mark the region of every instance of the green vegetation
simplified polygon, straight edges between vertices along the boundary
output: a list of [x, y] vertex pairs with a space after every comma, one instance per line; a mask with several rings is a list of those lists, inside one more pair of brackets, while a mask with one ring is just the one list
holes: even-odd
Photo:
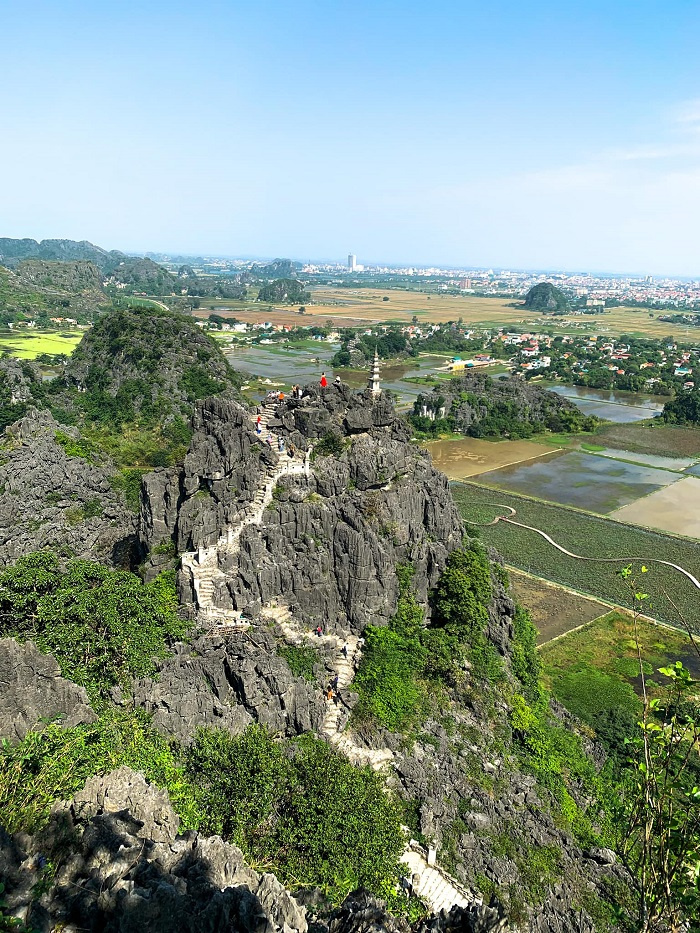
[[110, 479], [111, 483], [114, 488], [119, 490], [124, 494], [127, 504], [134, 512], [138, 512], [140, 504], [140, 498], [141, 480], [145, 470], [137, 468], [127, 468], [121, 470]]
[[86, 688], [92, 701], [102, 705], [114, 685], [128, 689], [132, 678], [154, 672], [154, 659], [165, 655], [168, 640], [182, 635], [187, 627], [178, 617], [173, 574], [163, 574], [152, 583], [144, 584], [132, 573], [111, 570], [95, 562], [74, 559], [63, 562], [51, 551], [41, 551], [23, 557], [0, 573], [0, 635], [34, 640], [41, 650], [55, 655], [63, 675]]
[[317, 651], [312, 647], [308, 645], [282, 645], [277, 647], [277, 654], [284, 658], [287, 662], [292, 673], [296, 677], [301, 677], [310, 682], [315, 681], [315, 675], [314, 668], [319, 659]]
[[312, 459], [321, 456], [340, 456], [346, 448], [346, 444], [342, 437], [336, 432], [329, 431], [314, 445], [312, 453]]
[[217, 833], [240, 847], [251, 864], [273, 871], [290, 887], [318, 885], [335, 904], [356, 887], [365, 886], [379, 894], [390, 892], [399, 872], [397, 861], [403, 846], [400, 808], [386, 792], [382, 779], [369, 768], [356, 768], [324, 742], [307, 735], [289, 743], [277, 743], [264, 729], [251, 725], [243, 735], [234, 738], [224, 731], [202, 730], [186, 754], [187, 771], [198, 807], [203, 815], [201, 829], [208, 833]]
[[[453, 495], [465, 522], [489, 522], [497, 515], [507, 514], [506, 505], [516, 509], [516, 521], [542, 529], [561, 545], [574, 553], [590, 557], [610, 558], [623, 566], [632, 558], [648, 560], [658, 555], [687, 569], [696, 576], [700, 575], [700, 555], [696, 544], [688, 540], [645, 530], [569, 508], [468, 483], [454, 483], [452, 487]], [[487, 544], [496, 548], [513, 566], [621, 605], [628, 604], [627, 592], [621, 580], [614, 576], [615, 563], [607, 564], [591, 563], [570, 558], [555, 549], [537, 533], [500, 521], [497, 525], [479, 528], [480, 538]], [[689, 619], [696, 618], [697, 590], [685, 577], [670, 568], [658, 566], [648, 584], [650, 597], [644, 612], [673, 625], [678, 625], [678, 613], [673, 604]]]
[[488, 607], [492, 590], [488, 558], [479, 544], [473, 541], [470, 547], [454, 551], [450, 556], [433, 598], [433, 617], [430, 627], [425, 626], [424, 612], [411, 590], [412, 568], [407, 566], [398, 567], [399, 595], [396, 613], [387, 626], [368, 626], [364, 631], [365, 643], [361, 664], [353, 682], [360, 698], [353, 714], [354, 723], [371, 727], [381, 726], [395, 732], [409, 733], [417, 728], [444, 691], [444, 687], [455, 683], [464, 660], [470, 661], [475, 678], [491, 681], [499, 680], [503, 673], [498, 653], [487, 637]]
[[678, 392], [675, 398], [665, 404], [663, 411], [663, 417], [664, 421], [675, 424], [685, 425], [689, 424], [694, 425], [700, 424], [700, 390], [696, 389]]
[[520, 379], [495, 380], [482, 373], [469, 373], [443, 382], [434, 388], [432, 393], [418, 395], [409, 419], [415, 431], [427, 437], [457, 431], [471, 437], [497, 437], [528, 438], [547, 431], [575, 433], [594, 430], [600, 422], [596, 417], [585, 415], [565, 399], [538, 386], [527, 385]]
[[528, 309], [547, 313], [562, 314], [566, 313], [569, 309], [568, 300], [561, 290], [548, 282], [542, 282], [530, 288], [525, 298], [523, 306]]
[[92, 775], [107, 773], [123, 764], [144, 773], [147, 779], [167, 789], [174, 807], [181, 816], [183, 829], [196, 828], [200, 819], [183, 765], [178, 762], [176, 747], [150, 726], [146, 715], [140, 711], [121, 711], [108, 709], [95, 723], [68, 728], [52, 723], [30, 733], [18, 744], [3, 743], [0, 747], [0, 809], [4, 829], [10, 832], [35, 832], [47, 823], [52, 805], [58, 800], [70, 799]]
[[94, 447], [85, 438], [74, 438], [64, 432], [57, 432], [54, 436], [55, 441], [63, 448], [69, 457], [79, 457], [92, 463], [96, 458], [96, 452]]

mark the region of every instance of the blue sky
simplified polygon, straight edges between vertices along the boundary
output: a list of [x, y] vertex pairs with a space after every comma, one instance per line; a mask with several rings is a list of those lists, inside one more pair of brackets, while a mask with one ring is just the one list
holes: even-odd
[[209, 254], [341, 259], [352, 250], [360, 261], [700, 275], [700, 60], [696, 51], [700, 4], [686, 0], [482, 2], [266, 0], [255, 2], [94, 2], [0, 0], [5, 94], [0, 112], [0, 235], [85, 238], [110, 248]]

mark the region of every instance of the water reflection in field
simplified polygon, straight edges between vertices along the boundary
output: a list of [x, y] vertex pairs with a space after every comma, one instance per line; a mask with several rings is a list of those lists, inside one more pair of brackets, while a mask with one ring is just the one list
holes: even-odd
[[479, 475], [478, 482], [531, 496], [604, 514], [628, 504], [677, 480], [679, 475], [670, 472], [640, 465], [610, 460], [603, 457], [573, 451], [557, 453], [544, 459], [514, 465]]
[[[256, 376], [269, 380], [275, 386], [290, 386], [296, 383], [305, 384], [317, 382], [324, 370], [329, 380], [336, 375], [330, 362], [339, 346], [320, 341], [316, 347], [300, 349], [286, 348], [281, 344], [268, 347], [246, 347], [227, 351], [226, 356], [233, 368], [251, 377]], [[398, 406], [403, 409], [410, 407], [419, 394], [432, 391], [432, 387], [405, 381], [407, 377], [427, 376], [445, 368], [445, 356], [426, 355], [403, 363], [382, 365], [380, 372], [382, 388], [395, 392], [398, 397]], [[355, 389], [363, 389], [368, 383], [368, 370], [348, 370], [340, 369], [339, 373], [343, 381]]]
[[619, 423], [629, 423], [650, 418], [662, 411], [665, 400], [662, 396], [644, 395], [633, 393], [591, 389], [587, 387], [556, 385], [547, 387], [552, 391], [574, 402], [585, 413]]
[[465, 437], [458, 439], [428, 442], [425, 446], [431, 456], [436, 467], [443, 472], [451, 479], [462, 479], [509, 465], [552, 455], [555, 451], [532, 441], [520, 440], [493, 442], [476, 438]]

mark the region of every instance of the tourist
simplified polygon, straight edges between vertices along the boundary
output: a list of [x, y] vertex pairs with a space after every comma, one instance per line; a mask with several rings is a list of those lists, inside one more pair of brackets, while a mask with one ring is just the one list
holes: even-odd
[[289, 459], [293, 459], [294, 458], [295, 452], [294, 446], [290, 444], [287, 451]]
[[319, 637], [321, 637], [323, 633], [322, 627], [319, 624], [315, 630], [315, 634]]
[[336, 375], [335, 379], [334, 380], [334, 385], [337, 387], [341, 387], [342, 384], [340, 375]]
[[326, 697], [327, 701], [331, 701], [333, 698], [333, 692], [332, 688], [329, 687], [327, 690]]
[[285, 395], [283, 391], [280, 391], [278, 396], [278, 400], [281, 402], [284, 401]]
[[285, 448], [285, 444], [284, 439], [280, 436], [278, 439], [278, 450], [280, 453], [284, 453]]
[[342, 649], [342, 653], [345, 659], [349, 658], [348, 657], [348, 649], [349, 647], [347, 642], [345, 642]]
[[267, 444], [272, 448], [273, 444], [273, 440], [272, 435], [273, 434], [269, 433], [266, 440]]
[[320, 383], [320, 387], [322, 388], [326, 388], [328, 384], [325, 372], [323, 372], [321, 378]]

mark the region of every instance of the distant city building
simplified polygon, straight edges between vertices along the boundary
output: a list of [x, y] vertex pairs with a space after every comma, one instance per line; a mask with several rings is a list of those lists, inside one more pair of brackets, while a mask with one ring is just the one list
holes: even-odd
[[348, 254], [348, 271], [355, 272], [357, 268], [356, 256], [353, 254]]

